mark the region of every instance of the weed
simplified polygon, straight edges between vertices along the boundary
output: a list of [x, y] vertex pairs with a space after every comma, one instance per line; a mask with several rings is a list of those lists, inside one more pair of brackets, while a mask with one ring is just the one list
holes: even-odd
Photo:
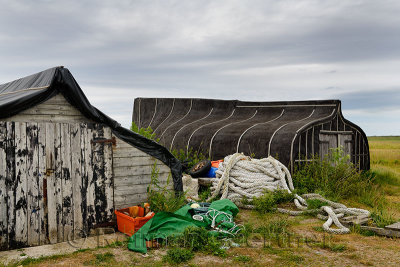
[[240, 255], [236, 257], [235, 256], [234, 261], [242, 262], [244, 263], [249, 262], [251, 261], [251, 257], [244, 255]]
[[23, 266], [33, 264], [38, 264], [48, 260], [57, 260], [63, 258], [67, 256], [66, 254], [59, 254], [57, 255], [47, 256], [43, 256], [36, 258], [31, 258], [29, 257], [23, 260], [18, 262], [15, 266], [19, 266], [21, 265]]
[[159, 170], [155, 162], [152, 169], [151, 176], [151, 181], [147, 189], [148, 198], [152, 211], [157, 212], [163, 211], [170, 212], [174, 212], [180, 208], [185, 204], [185, 193], [177, 193], [173, 190], [169, 189], [170, 179], [171, 181], [171, 177], [169, 174], [167, 181], [165, 185], [161, 185], [158, 179], [159, 175]]
[[313, 227], [312, 227], [315, 231], [320, 232], [325, 232], [325, 230], [320, 226], [315, 226]]
[[346, 250], [347, 250], [347, 249], [346, 245], [342, 244], [335, 244], [331, 246], [330, 247], [331, 251], [336, 252], [342, 252]]
[[374, 236], [376, 235], [375, 232], [374, 232], [370, 230], [365, 230], [360, 227], [360, 225], [352, 225], [350, 229], [352, 233], [357, 233], [364, 236]]
[[161, 140], [158, 137], [157, 139], [154, 132], [153, 134], [153, 130], [150, 126], [146, 128], [143, 128], [143, 127], [139, 129], [139, 128], [133, 121], [130, 130], [131, 128], [131, 131], [135, 132], [147, 138], [148, 139], [158, 142]]
[[252, 203], [253, 204], [256, 211], [262, 214], [269, 213], [267, 212], [275, 211], [278, 204], [285, 203], [293, 200], [294, 196], [294, 195], [283, 190], [276, 190], [272, 192], [270, 191], [266, 191], [262, 196], [253, 198]]
[[190, 250], [189, 249], [177, 248], [172, 248], [167, 251], [167, 256], [166, 254], [163, 258], [163, 261], [167, 262], [172, 265], [175, 264], [179, 264], [184, 262], [188, 262], [190, 260], [194, 257], [194, 253]]
[[245, 223], [241, 230], [236, 236], [234, 239], [235, 242], [244, 243], [247, 245], [245, 246], [249, 246], [249, 245], [248, 241], [251, 235], [254, 231], [254, 227], [253, 224], [249, 223]]
[[315, 245], [314, 246], [324, 249], [327, 249], [333, 252], [342, 252], [346, 250], [347, 250], [347, 246], [344, 244], [336, 244], [329, 242], [317, 242], [313, 244]]
[[268, 219], [260, 226], [254, 231], [260, 233], [269, 237], [278, 235], [288, 233], [288, 230], [289, 222], [286, 218], [275, 217]]
[[106, 265], [108, 266], [112, 264], [112, 263], [115, 259], [114, 254], [110, 252], [106, 252], [106, 253], [95, 254], [95, 258], [91, 260], [87, 261], [84, 262], [84, 265], [93, 265], [97, 266], [102, 265]]
[[373, 177], [375, 183], [380, 184], [386, 184], [391, 185], [400, 186], [400, 180], [393, 172], [386, 170], [378, 170], [380, 169], [372, 171], [370, 173]]
[[126, 241], [120, 241], [118, 240], [104, 247], [108, 248], [111, 248], [126, 247], [129, 241], [129, 239], [124, 240]]
[[184, 240], [186, 243], [185, 245], [191, 249], [191, 250], [196, 251], [204, 250], [208, 243], [209, 239], [207, 230], [201, 227], [187, 227], [184, 231], [183, 236]]
[[194, 151], [191, 147], [187, 153], [182, 149], [178, 150], [174, 149], [174, 150], [170, 152], [179, 160], [181, 161], [184, 169], [184, 172], [188, 172], [194, 165], [203, 160], [207, 159], [207, 158], [204, 154], [199, 151]]
[[207, 186], [200, 186], [198, 195], [200, 200], [200, 201], [204, 202], [210, 197], [211, 193], [211, 185]]
[[310, 210], [319, 209], [323, 206], [329, 205], [328, 204], [328, 203], [324, 201], [322, 201], [318, 199], [310, 199], [306, 200], [307, 202], [307, 208]]
[[367, 172], [359, 171], [357, 166], [351, 163], [341, 148], [331, 150], [331, 157], [325, 157], [323, 161], [316, 155], [312, 160], [296, 167], [293, 177], [294, 186], [298, 191], [300, 193], [311, 193], [318, 192], [333, 200], [356, 198], [361, 199], [376, 199], [368, 204], [373, 206], [381, 197], [382, 193], [374, 187], [374, 176]]
[[222, 247], [222, 243], [214, 236], [210, 235], [210, 232], [204, 228], [200, 227], [188, 227], [184, 230], [183, 234], [174, 236], [168, 238], [168, 246], [173, 247], [187, 248], [188, 249], [195, 252], [199, 251], [204, 253], [222, 257], [226, 257], [226, 251]]
[[373, 222], [379, 227], [384, 227], [387, 225], [389, 225], [394, 223], [397, 221], [393, 218], [392, 214], [389, 213], [385, 210], [381, 208], [379, 209], [375, 209], [375, 210], [371, 212], [371, 217]]
[[289, 254], [287, 257], [288, 261], [289, 261], [299, 264], [304, 261], [304, 257], [299, 255], [293, 254]]

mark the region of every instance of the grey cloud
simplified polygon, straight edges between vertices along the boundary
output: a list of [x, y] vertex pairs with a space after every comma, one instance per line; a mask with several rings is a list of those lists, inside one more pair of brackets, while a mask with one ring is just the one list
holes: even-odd
[[394, 109], [400, 109], [400, 87], [395, 89], [388, 89], [369, 91], [358, 91], [349, 93], [339, 94], [337, 98], [342, 99], [343, 107], [350, 110], [364, 110], [370, 112], [375, 112], [381, 110], [385, 110], [383, 111]]
[[[120, 103], [126, 103], [143, 94], [163, 96], [236, 98], [250, 100], [295, 100], [311, 98], [330, 98], [337, 89], [337, 98], [343, 99], [344, 107], [352, 110], [361, 109], [365, 106], [395, 108], [396, 92], [385, 89], [391, 97], [374, 93], [367, 82], [361, 77], [376, 75], [378, 80], [385, 72], [386, 62], [400, 61], [400, 16], [400, 2], [396, 1], [239, 1], [65, 1], [12, 1], [0, 0], [0, 84], [57, 65], [66, 65], [85, 91], [85, 86], [99, 88], [92, 95], [111, 95], [113, 91], [106, 88], [119, 88]], [[103, 108], [117, 116], [131, 116], [123, 113], [131, 110], [131, 105], [125, 109], [119, 108], [118, 104], [106, 103]], [[251, 76], [253, 68], [281, 68], [282, 70]], [[385, 77], [385, 88], [396, 88], [397, 84], [395, 77]], [[367, 73], [362, 70], [362, 65], [371, 66]], [[238, 75], [245, 70], [251, 75]], [[297, 72], [297, 64], [302, 71], [300, 76]], [[314, 66], [312, 75], [308, 66]], [[363, 88], [370, 90], [364, 94]]]

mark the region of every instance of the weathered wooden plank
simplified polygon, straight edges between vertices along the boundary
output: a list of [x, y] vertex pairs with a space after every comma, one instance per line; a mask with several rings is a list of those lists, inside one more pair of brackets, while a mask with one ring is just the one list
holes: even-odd
[[26, 110], [18, 114], [23, 115], [44, 115], [71, 116], [83, 116], [80, 111], [72, 109], [68, 110], [55, 109], [39, 108], [33, 108]]
[[32, 121], [33, 117], [35, 122], [54, 122], [52, 123], [63, 122], [68, 123], [72, 121], [76, 122], [80, 122], [85, 121], [90, 122], [80, 111], [70, 104], [67, 101], [60, 93], [45, 102], [28, 109], [14, 116], [4, 119], [6, 121], [27, 122]]
[[16, 205], [15, 198], [16, 188], [17, 180], [16, 182], [15, 163], [15, 122], [6, 122], [7, 132], [6, 152], [7, 162], [6, 171], [7, 175], [6, 179], [7, 195], [7, 204], [8, 208], [7, 215], [8, 220], [7, 224], [8, 228], [8, 238], [7, 236], [8, 244], [8, 248], [10, 249], [18, 247], [16, 240], [15, 226], [16, 222]]
[[[114, 163], [114, 168], [124, 167], [131, 166], [147, 166], [151, 165], [152, 166], [154, 164], [155, 160], [153, 157], [148, 156], [146, 157], [142, 157], [122, 158], [117, 158], [119, 157], [114, 158], [113, 165]], [[160, 161], [157, 161], [158, 166], [164, 164]]]
[[[152, 165], [143, 165], [145, 166], [141, 166], [121, 167], [114, 167], [114, 177], [120, 177], [131, 176], [142, 175], [146, 174], [150, 175], [152, 171]], [[169, 173], [170, 170], [166, 165], [165, 168], [161, 165], [158, 166], [160, 172], [158, 173]]]
[[44, 193], [47, 194], [47, 212], [46, 216], [47, 219], [48, 235], [49, 242], [53, 244], [58, 242], [58, 232], [57, 209], [57, 196], [56, 177], [55, 173], [56, 165], [56, 157], [55, 136], [57, 136], [56, 129], [56, 125], [51, 123], [45, 123], [45, 147], [46, 167], [47, 177], [42, 181], [46, 181], [47, 192]]
[[81, 137], [80, 124], [70, 124], [71, 142], [72, 159], [71, 164], [71, 171], [72, 193], [73, 199], [72, 203], [73, 207], [73, 226], [74, 238], [81, 238], [81, 232], [83, 229], [82, 203], [82, 178], [81, 174], [82, 164], [81, 141]]
[[[95, 208], [96, 224], [105, 222], [106, 216], [106, 205], [105, 184], [105, 180], [104, 157], [104, 149], [107, 144], [101, 143], [93, 143], [93, 156], [92, 160], [93, 164], [93, 177], [95, 188]], [[104, 138], [104, 128], [101, 124], [96, 124], [93, 130], [93, 139], [98, 138]]]
[[39, 152], [38, 141], [38, 129], [36, 123], [27, 123], [26, 133], [27, 137], [27, 171], [27, 184], [28, 188], [27, 201], [27, 207], [28, 221], [27, 225], [28, 239], [28, 245], [32, 246], [39, 245], [39, 234], [40, 230], [39, 217], [39, 190], [38, 167]]
[[[79, 112], [79, 110], [75, 108], [75, 107], [71, 105], [64, 99], [64, 101], [58, 101], [60, 100], [52, 101], [47, 101], [38, 105], [33, 108], [27, 110], [33, 110], [37, 109], [44, 110], [52, 110], [71, 111], [75, 111]], [[50, 99], [51, 100], [55, 99], [54, 98], [54, 97]]]
[[[113, 177], [113, 157], [112, 144], [107, 144], [105, 145], [104, 146], [104, 175], [105, 183], [104, 181], [105, 186], [106, 206], [106, 221], [110, 221], [112, 218], [114, 211], [114, 205], [113, 194], [114, 190]], [[104, 127], [104, 138], [108, 139], [112, 138], [112, 132], [110, 128], [108, 127]]]
[[118, 209], [124, 208], [132, 206], [137, 205], [146, 201], [147, 199], [147, 194], [145, 193], [141, 193], [143, 194], [133, 194], [118, 196], [114, 196], [115, 208]]
[[361, 229], [366, 230], [372, 231], [378, 235], [383, 236], [391, 237], [395, 237], [400, 238], [400, 231], [396, 230], [389, 229], [376, 227], [366, 226], [362, 226], [364, 225], [360, 226]]
[[16, 241], [20, 246], [27, 245], [28, 238], [27, 233], [27, 225], [28, 221], [27, 210], [27, 167], [27, 152], [26, 123], [15, 123], [15, 139], [16, 148], [15, 146], [16, 161], [16, 191], [15, 195], [16, 199], [16, 204], [15, 208], [16, 212], [15, 237]]
[[81, 146], [80, 150], [81, 156], [81, 166], [82, 186], [81, 193], [82, 203], [81, 207], [83, 222], [81, 234], [85, 235], [89, 233], [88, 224], [88, 194], [89, 196], [88, 187], [88, 164], [89, 156], [87, 153], [87, 145], [86, 143], [88, 139], [87, 135], [88, 133], [88, 128], [86, 123], [79, 124], [80, 130], [80, 137], [81, 141], [80, 142]]
[[116, 138], [116, 144], [115, 148], [117, 149], [124, 148], [131, 148], [132, 146], [128, 143], [117, 137]]
[[330, 155], [330, 151], [329, 148], [337, 148], [338, 146], [337, 139], [337, 135], [333, 134], [319, 134], [319, 140], [320, 142], [319, 147], [320, 145], [319, 153], [321, 158], [325, 158], [326, 155]]
[[141, 157], [148, 157], [149, 155], [133, 147], [128, 147], [130, 148], [114, 148], [113, 151], [113, 157], [116, 158], [122, 158]]
[[62, 186], [63, 173], [62, 162], [63, 159], [62, 142], [61, 136], [62, 128], [60, 123], [55, 124], [54, 139], [54, 146], [55, 152], [54, 150], [55, 159], [54, 157], [55, 167], [55, 178], [56, 200], [56, 211], [57, 233], [57, 242], [63, 242], [64, 240], [63, 214], [63, 193], [64, 188]]
[[47, 216], [48, 212], [47, 207], [47, 188], [46, 165], [46, 123], [38, 123], [38, 167], [38, 186], [39, 192], [38, 196], [39, 210], [39, 224], [40, 228], [39, 235], [39, 239], [40, 245], [47, 244], [48, 242], [48, 231]]
[[149, 184], [151, 180], [151, 179], [150, 175], [137, 175], [133, 176], [128, 176], [118, 177], [114, 177], [114, 187], [129, 186], [131, 186], [143, 184]]
[[30, 115], [18, 114], [14, 116], [9, 118], [5, 118], [4, 120], [6, 121], [23, 122], [32, 121], [33, 119], [37, 122], [62, 123], [81, 122], [83, 121], [90, 122], [92, 121], [81, 115], [75, 115], [71, 116], [63, 115]]
[[0, 122], [0, 250], [6, 249], [8, 245], [8, 241], [7, 239], [8, 235], [7, 206], [7, 193], [6, 186], [7, 168], [6, 161], [7, 163], [6, 150], [7, 127], [5, 122]]
[[400, 233], [400, 222], [395, 223], [390, 225], [385, 226], [385, 228], [390, 230], [399, 231]]
[[87, 212], [86, 210], [87, 226], [86, 231], [88, 232], [90, 228], [96, 223], [95, 216], [95, 184], [93, 176], [93, 167], [92, 158], [94, 153], [92, 149], [93, 145], [92, 146], [91, 142], [94, 136], [93, 137], [93, 132], [94, 124], [90, 123], [85, 126], [86, 131], [85, 138], [85, 173], [87, 184], [86, 188], [87, 192], [86, 206]]
[[[115, 187], [115, 191], [114, 196], [129, 195], [134, 194], [138, 194], [147, 193], [148, 184], [142, 184], [140, 185], [135, 185], [130, 187], [128, 186], [121, 186]], [[165, 186], [166, 183], [165, 182], [163, 183], [159, 183], [160, 186]]]
[[[136, 176], [132, 176], [116, 177], [114, 179], [114, 185], [115, 187], [126, 186], [132, 186], [144, 184], [149, 184], [151, 181], [151, 176], [149, 175], [134, 175]], [[162, 181], [166, 181], [168, 177], [169, 173], [164, 173], [159, 175], [159, 180]], [[172, 178], [170, 182], [172, 183]]]
[[72, 203], [73, 197], [72, 193], [71, 172], [71, 158], [72, 160], [71, 151], [71, 139], [70, 124], [64, 123], [61, 126], [61, 153], [62, 175], [61, 180], [62, 192], [62, 207], [63, 211], [62, 214], [63, 236], [63, 241], [69, 240], [69, 236], [73, 237], [73, 210]]

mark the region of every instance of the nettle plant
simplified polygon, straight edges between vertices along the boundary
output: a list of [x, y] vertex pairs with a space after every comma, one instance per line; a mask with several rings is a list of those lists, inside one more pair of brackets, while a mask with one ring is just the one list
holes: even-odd
[[153, 129], [149, 126], [146, 128], [143, 127], [139, 128], [133, 121], [130, 130], [139, 134], [147, 138], [148, 139], [158, 142], [160, 141], [160, 139], [156, 137], [155, 133], [153, 133]]

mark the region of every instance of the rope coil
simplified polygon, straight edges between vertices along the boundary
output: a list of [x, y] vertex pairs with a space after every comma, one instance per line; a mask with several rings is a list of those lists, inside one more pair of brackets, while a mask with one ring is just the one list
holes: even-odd
[[[284, 190], [291, 194], [294, 189], [293, 182], [289, 170], [280, 162], [272, 157], [260, 159], [254, 159], [244, 156], [241, 152], [225, 157], [224, 162], [220, 163], [218, 170], [216, 172], [216, 179], [213, 180], [211, 188], [211, 195], [207, 202], [221, 194], [221, 199], [229, 199], [239, 207], [253, 209], [254, 205], [247, 205], [242, 203], [242, 198], [245, 197], [251, 200], [256, 197], [260, 197], [267, 191]], [[302, 197], [294, 193], [294, 204], [300, 211], [295, 211], [278, 208], [276, 211], [294, 216], [312, 212], [319, 212], [317, 217], [326, 221], [323, 225], [323, 229], [329, 233], [338, 234], [345, 234], [350, 232], [350, 229], [342, 225], [338, 218], [344, 218], [345, 215], [370, 217], [370, 212], [366, 210], [354, 208], [347, 208], [345, 205], [328, 200], [317, 194], [304, 194]], [[307, 204], [306, 199], [317, 199], [325, 202], [330, 206], [324, 206], [317, 210], [307, 210]], [[338, 228], [331, 228], [333, 223]]]

